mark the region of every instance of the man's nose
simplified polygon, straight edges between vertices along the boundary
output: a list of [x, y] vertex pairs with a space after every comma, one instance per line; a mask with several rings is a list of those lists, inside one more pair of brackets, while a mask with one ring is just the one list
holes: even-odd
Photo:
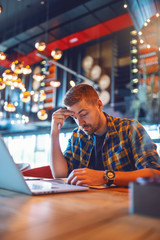
[[77, 120], [78, 126], [82, 126], [86, 123], [85, 122], [83, 119], [79, 118], [77, 118]]

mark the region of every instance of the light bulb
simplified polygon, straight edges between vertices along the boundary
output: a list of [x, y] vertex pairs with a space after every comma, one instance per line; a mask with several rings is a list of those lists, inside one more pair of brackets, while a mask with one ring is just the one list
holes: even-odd
[[20, 98], [22, 102], [26, 103], [30, 101], [31, 99], [31, 95], [29, 91], [24, 91], [26, 92], [22, 92], [20, 95]]
[[4, 110], [8, 112], [14, 112], [16, 109], [14, 104], [12, 103], [8, 103], [4, 105]]
[[0, 60], [5, 60], [6, 58], [6, 54], [4, 52], [0, 52]]
[[54, 80], [50, 82], [50, 85], [53, 87], [59, 87], [61, 84], [61, 82], [57, 80]]
[[59, 60], [62, 56], [62, 50], [61, 50], [57, 48], [55, 49], [51, 52], [51, 56], [56, 60]]
[[36, 42], [35, 44], [35, 48], [39, 51], [44, 51], [46, 47], [46, 46], [45, 42]]
[[46, 120], [48, 117], [48, 115], [45, 109], [41, 109], [43, 110], [38, 111], [37, 116], [40, 120]]

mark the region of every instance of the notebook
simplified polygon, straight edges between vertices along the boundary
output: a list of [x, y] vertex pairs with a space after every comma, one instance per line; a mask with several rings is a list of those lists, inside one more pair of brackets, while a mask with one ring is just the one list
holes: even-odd
[[13, 159], [7, 147], [4, 142], [4, 141], [0, 136], [0, 188], [13, 191], [22, 193], [30, 195], [35, 195], [50, 194], [67, 192], [86, 191], [90, 188], [84, 186], [80, 186], [72, 185], [66, 183], [62, 180], [58, 179], [53, 179], [52, 181], [48, 179], [41, 179], [37, 180], [36, 177], [34, 180], [30, 178], [27, 180], [24, 178]]

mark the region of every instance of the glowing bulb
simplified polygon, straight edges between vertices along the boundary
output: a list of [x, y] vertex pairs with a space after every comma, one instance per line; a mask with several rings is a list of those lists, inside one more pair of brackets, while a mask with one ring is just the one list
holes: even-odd
[[6, 54], [4, 52], [0, 52], [0, 60], [5, 60], [6, 58]]
[[17, 106], [18, 106], [18, 102], [15, 102], [14, 105]]
[[145, 28], [148, 24], [146, 21], [144, 24]]
[[133, 54], [136, 54], [138, 51], [136, 47], [133, 47], [131, 50], [132, 55]]
[[10, 70], [11, 69], [8, 69], [4, 71], [2, 75], [3, 76], [3, 80], [7, 86], [8, 85], [10, 86], [14, 83], [12, 82], [18, 78], [18, 75]]
[[38, 111], [37, 116], [40, 120], [46, 120], [48, 117], [48, 115], [45, 109], [41, 109], [43, 110]]
[[37, 92], [36, 91], [33, 95], [33, 100], [34, 102], [38, 102], [39, 98], [39, 93]]
[[20, 94], [20, 99], [24, 102], [26, 103], [30, 101], [31, 99], [31, 95], [29, 91], [26, 91]]
[[137, 35], [137, 31], [135, 30], [133, 30], [129, 33], [133, 36], [136, 36]]
[[137, 68], [133, 68], [132, 71], [133, 73], [137, 73], [138, 71], [138, 69]]
[[46, 47], [46, 46], [45, 42], [36, 42], [35, 44], [35, 48], [39, 51], [44, 51]]
[[51, 81], [50, 84], [52, 87], [59, 87], [61, 84], [61, 82], [57, 80], [53, 80], [55, 81]]
[[136, 64], [138, 61], [138, 59], [134, 57], [131, 61], [132, 63]]
[[23, 63], [18, 61], [17, 59], [16, 61], [12, 62], [11, 67], [11, 69], [14, 73], [18, 74], [22, 74], [23, 70]]
[[51, 53], [51, 55], [55, 60], [59, 60], [62, 56], [62, 50], [58, 49], [54, 49]]
[[3, 8], [1, 4], [0, 5], [0, 14], [2, 14]]
[[133, 39], [129, 42], [132, 44], [137, 44], [137, 39]]
[[132, 78], [132, 82], [135, 84], [138, 83], [139, 79], [138, 81], [138, 78], [134, 78], [133, 80]]
[[74, 87], [76, 85], [74, 81], [72, 79], [70, 82], [71, 87]]
[[20, 88], [22, 84], [22, 80], [19, 78], [17, 79], [12, 81], [14, 87], [19, 88]]
[[29, 117], [27, 116], [26, 115], [24, 119], [26, 124], [27, 123], [29, 122]]
[[136, 89], [132, 89], [131, 92], [134, 93], [138, 93], [138, 88], [134, 88]]
[[40, 101], [44, 101], [46, 99], [46, 95], [44, 91], [40, 91]]
[[4, 89], [6, 85], [5, 84], [5, 83], [1, 77], [0, 80], [0, 90]]
[[32, 71], [29, 65], [26, 65], [23, 69], [23, 74], [26, 75], [31, 73]]
[[23, 82], [19, 87], [24, 93], [26, 89], [25, 88], [25, 84]]
[[4, 110], [8, 112], [14, 112], [16, 110], [15, 105], [11, 103], [8, 103], [4, 105]]
[[39, 82], [43, 80], [44, 80], [45, 76], [46, 75], [38, 74], [34, 74], [33, 77], [33, 79]]

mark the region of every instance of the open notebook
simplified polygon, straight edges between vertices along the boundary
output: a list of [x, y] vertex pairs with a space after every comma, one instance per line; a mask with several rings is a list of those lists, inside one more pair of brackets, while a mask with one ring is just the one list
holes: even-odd
[[13, 191], [19, 192], [30, 195], [52, 194], [56, 193], [69, 192], [81, 191], [85, 191], [89, 189], [88, 187], [78, 186], [66, 184], [66, 183], [57, 179], [49, 180], [42, 179], [38, 180], [30, 180], [32, 179], [25, 180], [23, 176], [18, 168], [9, 152], [9, 151], [2, 138], [0, 136], [0, 188]]

